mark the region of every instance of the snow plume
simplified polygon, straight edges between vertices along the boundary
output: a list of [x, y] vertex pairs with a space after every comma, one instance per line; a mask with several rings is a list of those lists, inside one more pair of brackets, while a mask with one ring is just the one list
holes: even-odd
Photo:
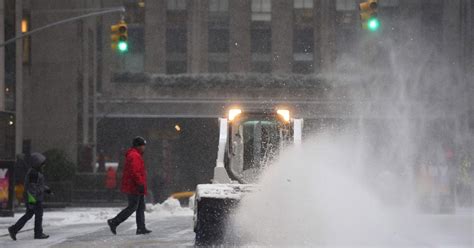
[[[261, 245], [289, 247], [287, 246], [401, 246], [408, 236], [415, 236], [421, 228], [409, 220], [405, 211], [418, 203], [420, 182], [417, 178], [422, 166], [446, 168], [454, 174], [457, 169], [455, 159], [460, 159], [463, 154], [459, 152], [469, 148], [470, 135], [467, 122], [469, 92], [461, 68], [452, 60], [453, 56], [447, 52], [442, 54], [439, 49], [429, 42], [407, 37], [407, 42], [396, 42], [378, 37], [370, 37], [377, 40], [364, 40], [353, 54], [338, 58], [332, 71], [322, 76], [335, 84], [335, 97], [346, 102], [348, 116], [335, 120], [325, 120], [313, 130], [315, 134], [306, 140], [302, 146], [287, 151], [265, 171], [260, 182], [261, 189], [244, 197], [238, 210], [230, 225], [233, 233], [239, 233], [242, 239]], [[401, 231], [405, 237], [399, 237]]]
[[372, 196], [368, 190], [355, 180], [348, 171], [352, 169], [343, 165], [352, 165], [355, 151], [352, 137], [336, 137], [328, 135], [317, 136], [317, 142], [310, 142], [283, 155], [266, 173], [262, 179], [260, 190], [245, 197], [241, 203], [241, 207], [235, 217], [234, 230], [250, 240], [261, 245], [275, 245], [288, 246], [301, 245], [305, 246], [324, 245], [376, 245], [378, 241], [385, 240], [390, 237], [390, 231], [391, 221], [380, 208], [380, 202]]

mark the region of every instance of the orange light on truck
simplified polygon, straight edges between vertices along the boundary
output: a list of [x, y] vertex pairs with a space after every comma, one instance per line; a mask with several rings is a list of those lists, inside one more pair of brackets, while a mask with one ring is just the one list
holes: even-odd
[[229, 121], [233, 121], [236, 117], [242, 113], [242, 110], [240, 109], [233, 109], [229, 110], [229, 115], [228, 117]]
[[283, 109], [279, 109], [278, 111], [277, 109], [277, 114], [281, 116], [284, 120], [286, 122], [290, 122], [290, 111], [288, 110]]

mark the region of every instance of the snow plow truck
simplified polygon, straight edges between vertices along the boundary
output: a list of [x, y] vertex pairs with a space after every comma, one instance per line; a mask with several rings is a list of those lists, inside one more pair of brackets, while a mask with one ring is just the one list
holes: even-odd
[[293, 144], [300, 144], [302, 139], [303, 120], [292, 118], [290, 110], [286, 109], [254, 110], [248, 109], [232, 108], [228, 112], [227, 117], [219, 119], [219, 139], [217, 159], [213, 177], [210, 184], [201, 184], [197, 186], [194, 207], [194, 221], [195, 241], [196, 245], [205, 245], [222, 243], [226, 234], [226, 221], [237, 207], [240, 200], [245, 194], [256, 189], [256, 183], [261, 172], [286, 146]]

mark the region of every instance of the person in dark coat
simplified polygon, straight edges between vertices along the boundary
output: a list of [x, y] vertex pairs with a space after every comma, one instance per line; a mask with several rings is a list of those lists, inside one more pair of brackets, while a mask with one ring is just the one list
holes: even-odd
[[35, 216], [34, 235], [34, 239], [45, 239], [49, 238], [49, 235], [44, 234], [42, 227], [43, 209], [42, 202], [43, 204], [45, 194], [52, 194], [51, 190], [45, 184], [45, 179], [43, 173], [43, 169], [46, 163], [46, 157], [39, 153], [33, 153], [31, 156], [31, 167], [28, 171], [25, 178], [25, 188], [24, 197], [26, 205], [26, 213], [12, 226], [8, 228], [8, 232], [13, 240], [16, 240], [16, 235], [33, 216]]
[[125, 163], [122, 178], [121, 192], [127, 194], [128, 200], [128, 206], [115, 217], [107, 221], [111, 231], [115, 236], [117, 226], [119, 225], [131, 216], [135, 211], [136, 213], [137, 235], [150, 233], [151, 231], [145, 228], [145, 218], [144, 214], [145, 208], [145, 204], [144, 197], [147, 193], [147, 176], [143, 158], [143, 154], [145, 150], [146, 142], [144, 138], [140, 137], [133, 138], [132, 146], [126, 153]]

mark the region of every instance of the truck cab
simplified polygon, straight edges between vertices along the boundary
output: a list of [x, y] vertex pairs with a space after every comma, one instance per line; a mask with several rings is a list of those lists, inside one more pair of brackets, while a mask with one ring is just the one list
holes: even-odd
[[270, 166], [272, 161], [288, 146], [301, 143], [303, 120], [292, 118], [290, 110], [284, 108], [268, 109], [252, 109], [231, 108], [225, 118], [219, 118], [219, 141], [216, 165], [214, 169], [214, 174], [211, 184], [201, 184], [197, 186], [195, 207], [194, 228], [196, 235], [196, 244], [213, 244], [223, 240], [225, 235], [225, 222], [228, 217], [237, 206], [241, 198], [247, 193], [255, 190], [259, 178], [266, 167]]

